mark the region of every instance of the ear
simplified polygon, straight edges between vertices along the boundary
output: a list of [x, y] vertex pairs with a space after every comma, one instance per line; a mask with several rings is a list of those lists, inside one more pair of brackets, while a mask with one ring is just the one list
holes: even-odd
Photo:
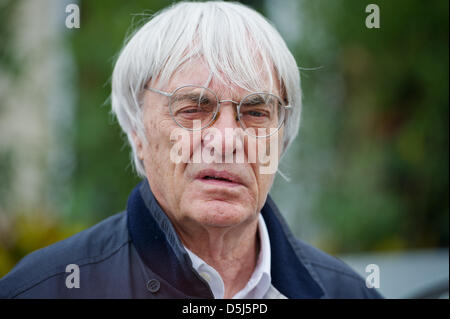
[[144, 156], [144, 149], [143, 144], [141, 140], [134, 130], [131, 134], [132, 134], [133, 141], [135, 145], [136, 149], [136, 153], [139, 159], [142, 160], [143, 160]]

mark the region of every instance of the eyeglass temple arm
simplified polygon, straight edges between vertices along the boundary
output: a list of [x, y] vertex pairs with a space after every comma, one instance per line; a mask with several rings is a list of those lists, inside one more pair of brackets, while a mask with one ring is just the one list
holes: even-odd
[[173, 94], [162, 91], [152, 88], [145, 86], [144, 87], [144, 88], [155, 93], [156, 93], [169, 97]]

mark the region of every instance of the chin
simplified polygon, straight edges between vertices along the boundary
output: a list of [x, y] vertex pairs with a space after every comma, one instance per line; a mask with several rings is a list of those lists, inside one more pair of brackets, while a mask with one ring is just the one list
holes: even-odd
[[195, 210], [194, 219], [198, 222], [206, 226], [217, 227], [228, 227], [235, 226], [241, 224], [247, 220], [251, 219], [255, 214], [250, 208], [241, 206], [236, 203], [230, 203], [222, 201], [208, 201], [197, 206]]

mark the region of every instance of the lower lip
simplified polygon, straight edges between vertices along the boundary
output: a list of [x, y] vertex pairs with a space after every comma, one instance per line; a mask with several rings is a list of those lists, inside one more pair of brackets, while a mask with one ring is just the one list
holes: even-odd
[[241, 186], [241, 184], [233, 182], [223, 181], [224, 180], [206, 179], [196, 179], [203, 183], [217, 186], [230, 187], [236, 187]]

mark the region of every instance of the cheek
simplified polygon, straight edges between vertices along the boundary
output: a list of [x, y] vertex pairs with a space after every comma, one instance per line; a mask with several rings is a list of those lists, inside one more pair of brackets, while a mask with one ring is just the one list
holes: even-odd
[[278, 140], [278, 154], [279, 158], [280, 158], [283, 151], [284, 145], [284, 127], [281, 127], [277, 134]]
[[150, 116], [153, 114], [147, 114], [145, 123], [146, 131], [146, 135], [149, 143], [148, 148], [152, 151], [154, 155], [160, 151], [164, 152], [169, 146], [170, 142], [170, 134], [173, 128], [173, 124], [171, 119], [163, 116]]
[[271, 186], [274, 179], [275, 174], [259, 174], [258, 179], [259, 181], [258, 186], [259, 190], [261, 193], [263, 195], [268, 192], [269, 192]]
[[282, 138], [275, 134], [268, 138], [264, 139], [258, 139], [256, 143], [256, 162], [258, 169], [258, 173], [264, 175], [272, 175], [276, 173], [278, 166], [282, 148]]
[[257, 162], [254, 166], [259, 196], [258, 200], [259, 208], [260, 210], [265, 202], [268, 194], [273, 183], [278, 166], [282, 150], [283, 136], [283, 131], [280, 130], [269, 138], [257, 140]]
[[274, 175], [266, 174], [260, 174], [258, 177], [258, 194], [259, 192], [258, 201], [258, 209], [261, 210], [266, 201], [266, 200], [274, 179]]
[[170, 136], [171, 128], [171, 121], [167, 119], [157, 119], [148, 117], [145, 123], [146, 131], [146, 135], [148, 143], [144, 143], [144, 161], [147, 175], [170, 176], [168, 170], [170, 169], [171, 163], [168, 159], [171, 146]]

